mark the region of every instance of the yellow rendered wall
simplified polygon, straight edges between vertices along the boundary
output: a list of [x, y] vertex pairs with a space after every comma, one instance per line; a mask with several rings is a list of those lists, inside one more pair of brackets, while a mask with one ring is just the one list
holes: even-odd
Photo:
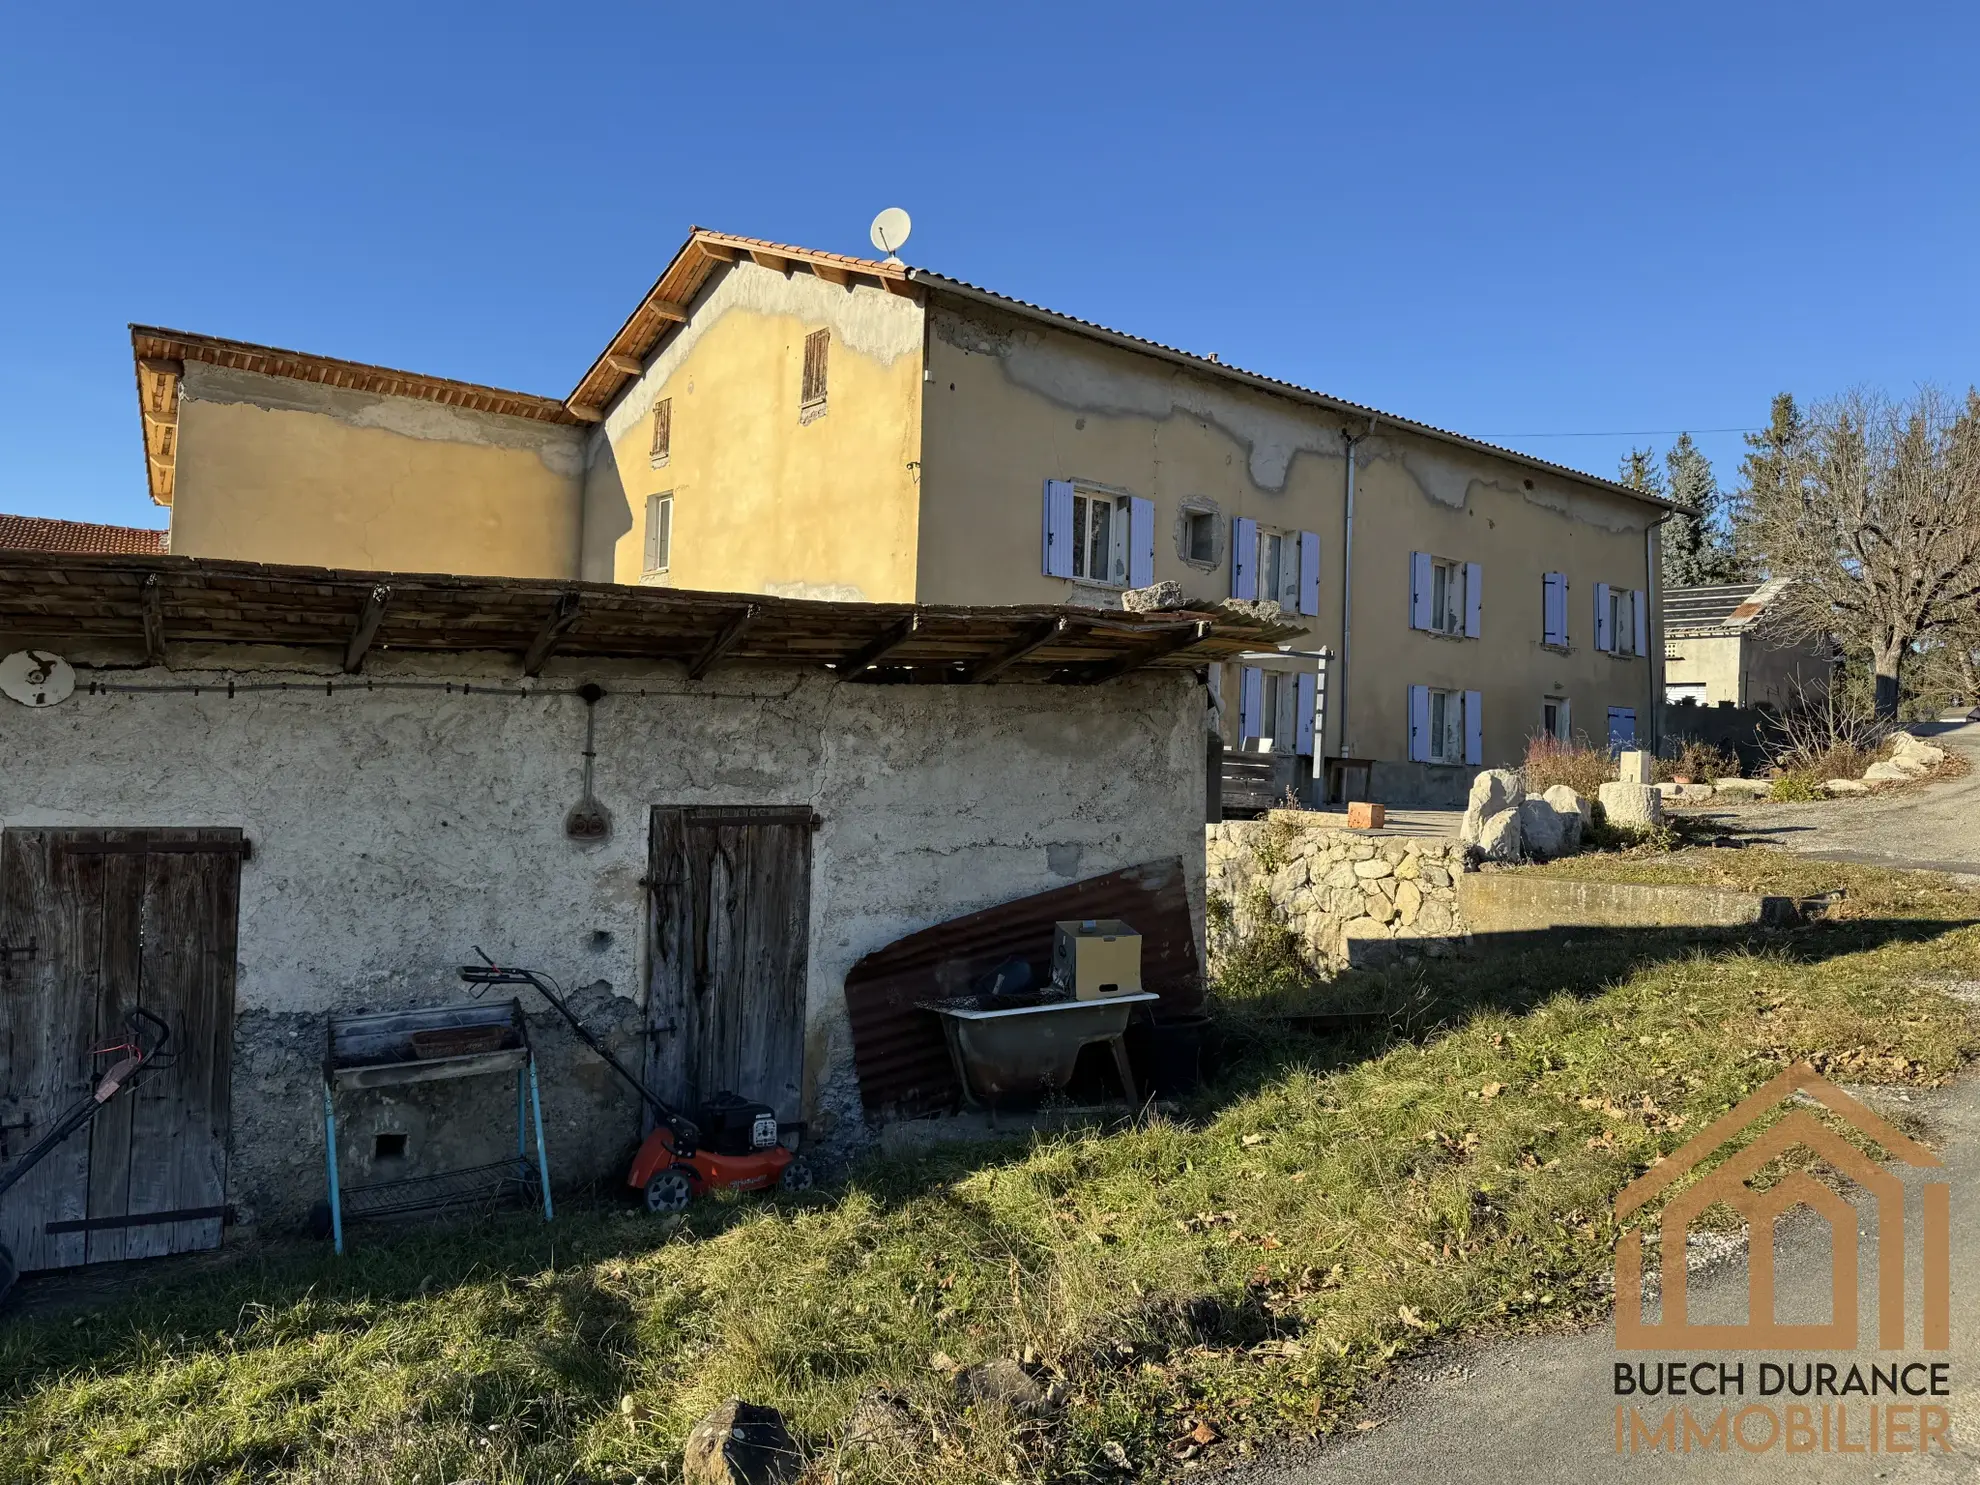
[[[1041, 499], [1046, 479], [1074, 479], [1155, 502], [1155, 579], [1176, 579], [1191, 597], [1213, 604], [1230, 595], [1229, 524], [1235, 516], [1321, 537], [1319, 615], [1293, 619], [1308, 629], [1299, 646], [1341, 648], [1345, 466], [1340, 415], [981, 307], [940, 299], [930, 307], [918, 589], [927, 603], [1118, 602], [1118, 593], [1041, 574]], [[1351, 431], [1359, 434], [1347, 752], [1380, 761], [1407, 761], [1407, 686], [1417, 684], [1483, 692], [1485, 763], [1515, 763], [1538, 726], [1544, 696], [1566, 695], [1576, 728], [1603, 741], [1609, 705], [1637, 708], [1639, 737], [1652, 735], [1653, 662], [1615, 658], [1592, 648], [1594, 583], [1647, 589], [1645, 526], [1655, 511], [1599, 487], [1401, 431], [1390, 433], [1359, 419]], [[1483, 566], [1483, 634], [1478, 640], [1448, 640], [1409, 628], [1409, 553], [1419, 550]], [[1217, 561], [1207, 569], [1190, 565], [1181, 553], [1180, 520], [1187, 500], [1212, 502], [1220, 525]], [[1570, 575], [1570, 647], [1565, 653], [1541, 645], [1541, 578], [1547, 570]], [[1343, 739], [1331, 730], [1325, 752], [1339, 756]]]
[[180, 407], [176, 489], [171, 516], [172, 551], [179, 555], [362, 569], [531, 577], [574, 577], [576, 572], [583, 430], [460, 411], [409, 399], [357, 394], [281, 379], [188, 365]]
[[[714, 273], [681, 326], [613, 406], [593, 445], [586, 485], [583, 576], [600, 580], [855, 601], [914, 600], [920, 437], [922, 317], [916, 302], [867, 285], [848, 289], [798, 270], [785, 274], [744, 260]], [[801, 384], [805, 337], [822, 328], [832, 333], [825, 407], [821, 415], [802, 416]], [[655, 493], [673, 496], [671, 554], [665, 573], [645, 572], [647, 503]], [[671, 401], [671, 448], [661, 468], [652, 459], [655, 403]]]

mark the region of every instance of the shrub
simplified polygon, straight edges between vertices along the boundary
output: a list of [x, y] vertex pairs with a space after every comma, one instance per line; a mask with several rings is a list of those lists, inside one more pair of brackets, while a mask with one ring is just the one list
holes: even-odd
[[1521, 770], [1526, 790], [1538, 793], [1563, 783], [1585, 797], [1596, 797], [1600, 784], [1616, 779], [1615, 767], [1607, 751], [1593, 745], [1583, 736], [1567, 742], [1542, 735], [1529, 739]]
[[1812, 695], [1804, 689], [1797, 692], [1792, 708], [1769, 721], [1764, 738], [1772, 764], [1783, 775], [1805, 774], [1817, 782], [1831, 778], [1858, 777], [1874, 759], [1894, 727], [1890, 721], [1861, 710], [1834, 693]]
[[1725, 777], [1737, 777], [1740, 771], [1738, 759], [1729, 749], [1697, 739], [1688, 737], [1673, 740], [1679, 745], [1673, 757], [1657, 759], [1656, 776], [1661, 780], [1667, 781], [1681, 776], [1699, 782], [1706, 782]]
[[1822, 786], [1824, 780], [1834, 777], [1853, 777], [1854, 774], [1825, 773], [1812, 770], [1798, 769], [1783, 773], [1775, 779], [1769, 798], [1781, 802], [1813, 802], [1823, 800], [1828, 797]]

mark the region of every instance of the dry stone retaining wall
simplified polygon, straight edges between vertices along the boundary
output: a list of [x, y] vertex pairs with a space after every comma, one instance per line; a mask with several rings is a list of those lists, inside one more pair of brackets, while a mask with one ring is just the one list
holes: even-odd
[[1381, 963], [1415, 954], [1441, 958], [1454, 952], [1466, 929], [1458, 910], [1456, 882], [1468, 868], [1466, 847], [1457, 840], [1344, 830], [1305, 824], [1299, 811], [1274, 811], [1263, 820], [1223, 822], [1206, 826], [1207, 885], [1210, 903], [1209, 946], [1212, 957], [1269, 923], [1280, 923], [1297, 934], [1303, 952], [1326, 968]]

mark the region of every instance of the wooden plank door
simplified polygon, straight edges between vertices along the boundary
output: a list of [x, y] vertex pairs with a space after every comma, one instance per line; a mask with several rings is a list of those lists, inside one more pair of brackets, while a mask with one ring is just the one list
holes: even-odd
[[659, 808], [653, 811], [650, 839], [651, 907], [647, 1077], [654, 1090], [688, 1114], [714, 1093], [729, 1092], [773, 1106], [786, 1121], [801, 1117], [809, 926], [810, 841], [814, 817], [808, 808], [737, 807]]
[[108, 1105], [0, 1202], [0, 1233], [26, 1270], [217, 1247], [224, 1207], [241, 836], [237, 830], [17, 830], [0, 838], [0, 942], [34, 942], [36, 953], [0, 982], [7, 1013], [0, 1043], [0, 1087], [21, 1088], [25, 1129], [6, 1131], [10, 1158], [86, 1090], [110, 1059], [91, 1052], [126, 1038], [125, 1014], [139, 1006], [166, 1020], [172, 1031], [167, 1066]]

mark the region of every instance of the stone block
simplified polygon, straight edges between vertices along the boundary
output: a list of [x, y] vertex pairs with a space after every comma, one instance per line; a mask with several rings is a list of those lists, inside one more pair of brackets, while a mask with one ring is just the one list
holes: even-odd
[[1414, 881], [1405, 880], [1398, 883], [1395, 898], [1395, 904], [1400, 921], [1406, 925], [1414, 925], [1418, 919], [1423, 900], [1421, 891]]
[[1871, 765], [1863, 774], [1863, 780], [1870, 782], [1908, 782], [1914, 780], [1917, 775], [1892, 761], [1880, 761]]
[[1355, 862], [1352, 869], [1355, 877], [1367, 880], [1390, 876], [1394, 872], [1393, 864], [1384, 858], [1379, 856]]
[[1744, 796], [1762, 799], [1771, 793], [1771, 781], [1762, 779], [1724, 778], [1712, 781], [1715, 791], [1720, 796]]
[[1599, 799], [1609, 824], [1621, 828], [1643, 829], [1661, 825], [1663, 818], [1663, 800], [1657, 790], [1648, 783], [1614, 781], [1602, 784], [1599, 791]]
[[1654, 778], [1654, 756], [1646, 750], [1627, 750], [1620, 753], [1618, 761], [1618, 782], [1650, 785]]
[[1486, 820], [1477, 843], [1484, 860], [1510, 863], [1520, 861], [1522, 854], [1521, 813], [1516, 809], [1508, 809], [1491, 816]]
[[1352, 829], [1380, 829], [1384, 827], [1385, 817], [1384, 807], [1381, 803], [1361, 802], [1349, 802], [1347, 814], [1348, 827]]
[[1869, 784], [1857, 779], [1838, 778], [1825, 781], [1823, 788], [1832, 795], [1862, 795], [1871, 792]]
[[1518, 811], [1521, 846], [1524, 854], [1538, 860], [1549, 860], [1565, 853], [1568, 828], [1567, 819], [1574, 820], [1578, 831], [1579, 813], [1564, 817], [1545, 796], [1529, 796], [1522, 801]]
[[1483, 815], [1490, 816], [1503, 810], [1516, 807], [1525, 795], [1524, 784], [1517, 770], [1501, 769], [1482, 770], [1474, 778], [1468, 800], [1469, 806], [1478, 808]]

